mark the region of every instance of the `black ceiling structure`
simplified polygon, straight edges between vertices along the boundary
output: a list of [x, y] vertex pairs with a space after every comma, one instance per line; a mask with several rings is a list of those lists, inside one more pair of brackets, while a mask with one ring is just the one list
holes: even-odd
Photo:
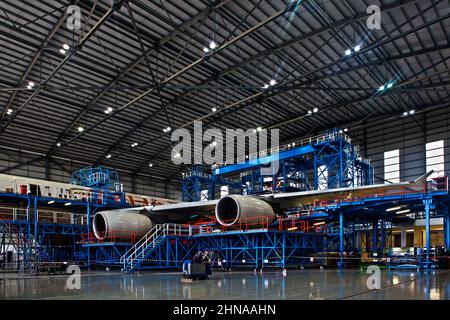
[[[388, 119], [411, 110], [418, 112], [435, 107], [448, 108], [450, 104], [450, 10], [447, 0], [389, 0], [377, 1], [355, 0], [307, 0], [301, 1], [279, 0], [215, 0], [131, 0], [127, 1], [105, 0], [61, 1], [47, 0], [2, 0], [0, 7], [0, 148], [15, 148], [35, 154], [30, 162], [55, 157], [92, 164], [98, 164], [169, 180], [180, 179], [183, 168], [172, 163], [170, 133], [163, 132], [164, 128], [191, 128], [194, 120], [202, 120], [204, 128], [279, 128], [281, 144], [337, 126], [350, 127], [371, 118]], [[376, 3], [381, 9], [381, 29], [367, 28], [367, 7]], [[71, 30], [67, 24], [70, 4], [81, 8], [81, 29]], [[379, 86], [393, 82], [392, 89], [380, 91]], [[345, 51], [359, 45], [361, 49], [346, 56]], [[218, 48], [204, 52], [212, 40]], [[320, 111], [308, 117], [308, 111], [318, 107]], [[275, 85], [263, 88], [272, 79], [277, 80]], [[62, 44], [68, 44], [70, 48], [61, 53]]]

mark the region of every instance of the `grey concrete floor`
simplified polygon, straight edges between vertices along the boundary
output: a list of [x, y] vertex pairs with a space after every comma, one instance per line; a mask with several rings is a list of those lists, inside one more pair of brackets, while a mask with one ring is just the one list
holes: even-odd
[[374, 300], [415, 299], [450, 299], [450, 271], [443, 270], [428, 274], [404, 271], [381, 271], [381, 290], [368, 290], [366, 282], [369, 275], [359, 270], [303, 270], [299, 271], [289, 270], [285, 278], [280, 271], [267, 271], [262, 274], [249, 272], [214, 273], [212, 279], [187, 283], [182, 283], [180, 273], [174, 272], [146, 272], [130, 275], [117, 272], [109, 272], [81, 273], [81, 290], [70, 290], [66, 288], [67, 275], [49, 276], [32, 276], [12, 274], [0, 274], [0, 295], [0, 299], [135, 299], [203, 299], [207, 300], [274, 299], [364, 299]]

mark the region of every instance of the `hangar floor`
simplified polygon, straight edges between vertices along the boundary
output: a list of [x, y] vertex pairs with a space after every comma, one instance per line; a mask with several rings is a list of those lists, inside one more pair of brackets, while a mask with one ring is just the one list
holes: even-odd
[[81, 290], [66, 289], [67, 275], [45, 276], [32, 276], [12, 274], [0, 274], [0, 299], [139, 299], [231, 299], [235, 300], [246, 299], [376, 299], [384, 300], [405, 299], [450, 299], [450, 271], [439, 271], [428, 274], [404, 271], [387, 272], [381, 271], [381, 290], [369, 290], [366, 285], [368, 274], [358, 270], [347, 270], [343, 271], [333, 270], [289, 270], [285, 278], [280, 271], [267, 271], [261, 275], [248, 272], [214, 273], [213, 279], [182, 284], [180, 273], [170, 272], [146, 272], [130, 275], [117, 272], [101, 272], [83, 273], [81, 277]]

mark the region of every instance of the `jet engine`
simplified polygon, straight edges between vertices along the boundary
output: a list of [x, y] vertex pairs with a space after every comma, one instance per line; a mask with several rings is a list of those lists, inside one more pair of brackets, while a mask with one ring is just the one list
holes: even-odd
[[259, 218], [267, 217], [270, 223], [276, 216], [272, 207], [270, 204], [256, 197], [239, 195], [227, 195], [219, 200], [215, 208], [215, 215], [218, 222], [224, 226], [232, 226], [240, 222], [249, 224], [258, 223]]
[[95, 237], [100, 240], [112, 240], [110, 239], [118, 240], [123, 239], [121, 240], [129, 239], [133, 236], [139, 239], [152, 229], [154, 225], [150, 218], [145, 215], [133, 211], [119, 210], [111, 210], [109, 211], [103, 211], [95, 214], [93, 220], [93, 229]]

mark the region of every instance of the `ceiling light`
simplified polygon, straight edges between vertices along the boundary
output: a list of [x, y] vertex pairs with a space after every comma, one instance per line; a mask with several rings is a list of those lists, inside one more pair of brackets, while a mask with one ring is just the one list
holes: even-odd
[[216, 112], [217, 110], [216, 106], [215, 108], [214, 106], [211, 110], [213, 111], [211, 112]]
[[70, 48], [71, 47], [67, 44], [63, 44], [63, 49], [65, 50], [69, 50]]
[[343, 133], [343, 130], [341, 129], [340, 128], [339, 133]]
[[294, 142], [293, 141], [292, 146], [295, 147], [296, 143]]
[[323, 221], [322, 222], [318, 222], [313, 224], [315, 226], [322, 225], [326, 223]]
[[317, 113], [319, 110], [316, 106], [313, 110], [314, 113]]
[[212, 146], [216, 146], [217, 144], [216, 140], [215, 142], [214, 140], [212, 143]]
[[290, 231], [296, 230], [299, 228], [297, 227], [291, 227], [286, 230]]
[[263, 88], [266, 89], [269, 87], [269, 84], [264, 84]]
[[273, 86], [277, 84], [276, 80], [275, 79], [271, 79], [269, 83], [271, 87], [272, 86]]
[[312, 113], [312, 111], [310, 110], [308, 110], [308, 115], [311, 115]]
[[79, 132], [83, 132], [84, 130], [85, 129], [81, 126], [79, 126], [78, 129]]
[[383, 85], [379, 87], [378, 90], [381, 91], [385, 89], [385, 85]]
[[415, 114], [415, 110], [413, 109], [409, 111], [410, 116], [411, 115]]
[[66, 52], [64, 49], [60, 49], [59, 52], [64, 55]]
[[394, 83], [389, 83], [388, 85], [387, 83], [387, 88], [392, 88], [393, 84]]
[[108, 110], [103, 111], [106, 113], [104, 114], [109, 114], [111, 112]]
[[394, 211], [398, 210], [402, 208], [401, 206], [396, 206], [398, 207], [392, 207], [385, 210], [389, 212], [390, 211]]
[[52, 200], [48, 202], [48, 204], [52, 204], [56, 202], [53, 200]]
[[31, 81], [30, 81], [28, 85], [28, 86], [33, 87], [35, 86], [35, 83]]
[[113, 108], [112, 107], [108, 107], [107, 110], [107, 111], [112, 112], [113, 110]]
[[211, 41], [210, 46], [209, 44], [210, 49], [214, 50], [217, 46], [217, 44], [213, 41]]
[[354, 51], [356, 52], [360, 51], [361, 47], [362, 46], [358, 45], [354, 47]]
[[151, 163], [150, 162], [149, 167], [153, 167], [153, 164]]
[[8, 116], [9, 115], [14, 111], [12, 109], [8, 109], [7, 112]]
[[348, 128], [344, 128], [344, 132], [347, 132], [348, 130]]
[[68, 202], [63, 205], [67, 206], [70, 206], [71, 204], [72, 203]]
[[167, 133], [168, 132], [171, 131], [171, 127], [170, 126], [166, 128]]
[[345, 51], [345, 55], [347, 56], [351, 55], [351, 51], [352, 50], [348, 49]]
[[138, 143], [136, 142], [132, 144], [131, 143], [131, 147], [135, 147], [138, 146]]
[[207, 53], [209, 52], [209, 49], [206, 47], [204, 47], [203, 50], [206, 54]]
[[406, 110], [404, 113], [403, 111], [403, 116], [407, 116], [408, 114], [408, 112]]
[[58, 148], [61, 146], [61, 143], [58, 142], [56, 145]]
[[406, 232], [414, 232], [414, 229], [407, 229]]
[[257, 132], [261, 132], [262, 131], [262, 127], [258, 127], [256, 128]]
[[396, 214], [401, 214], [410, 212], [410, 209], [406, 209], [406, 210], [397, 211]]
[[255, 129], [253, 129], [253, 132], [256, 133], [258, 131]]
[[109, 154], [105, 156], [107, 157], [105, 158], [109, 159], [113, 156], [110, 154]]

